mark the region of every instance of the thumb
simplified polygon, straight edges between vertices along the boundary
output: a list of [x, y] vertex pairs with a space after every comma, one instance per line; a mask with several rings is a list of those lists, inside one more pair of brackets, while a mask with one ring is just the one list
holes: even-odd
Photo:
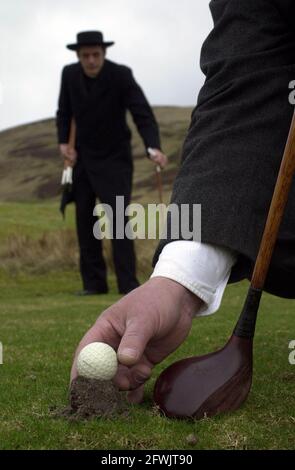
[[152, 329], [147, 323], [143, 323], [140, 319], [133, 318], [127, 323], [126, 328], [120, 343], [117, 353], [118, 359], [121, 364], [128, 366], [132, 366], [136, 364], [140, 359], [143, 354], [147, 344], [152, 336]]

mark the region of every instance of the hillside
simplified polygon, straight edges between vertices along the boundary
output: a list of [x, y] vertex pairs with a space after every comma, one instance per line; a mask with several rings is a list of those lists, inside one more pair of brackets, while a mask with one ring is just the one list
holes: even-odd
[[[49, 119], [13, 128], [0, 132], [0, 201], [31, 201], [57, 197], [60, 191], [61, 162], [56, 141], [55, 119]], [[167, 107], [157, 107], [153, 109], [159, 123], [163, 149], [169, 157], [169, 164], [163, 173], [163, 181], [166, 201], [169, 197], [172, 184], [178, 168], [182, 144], [190, 121], [191, 108]], [[139, 136], [132, 121], [129, 116], [129, 121], [133, 136], [132, 144], [135, 166], [133, 200], [144, 202], [154, 202], [157, 195], [155, 188], [154, 166], [144, 157], [145, 152]]]

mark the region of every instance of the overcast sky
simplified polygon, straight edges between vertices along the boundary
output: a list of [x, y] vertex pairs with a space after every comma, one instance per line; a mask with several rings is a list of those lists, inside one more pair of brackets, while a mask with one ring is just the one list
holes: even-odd
[[151, 105], [175, 105], [186, 106], [195, 104], [199, 89], [205, 79], [199, 67], [200, 50], [202, 43], [212, 28], [212, 21], [209, 8], [209, 0], [17, 0], [3, 1], [0, 6], [0, 103], [0, 129], [55, 116], [62, 67], [66, 64], [76, 61], [75, 53], [65, 48], [66, 44], [76, 42], [76, 33], [85, 30], [101, 30], [104, 34], [105, 40], [113, 40], [117, 43], [108, 50], [108, 58], [131, 67], [137, 80], [142, 87]]

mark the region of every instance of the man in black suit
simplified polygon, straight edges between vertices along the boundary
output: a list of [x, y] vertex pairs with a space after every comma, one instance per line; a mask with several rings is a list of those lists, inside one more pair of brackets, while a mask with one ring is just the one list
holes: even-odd
[[[141, 89], [133, 77], [131, 69], [125, 66], [119, 65], [106, 59], [106, 48], [115, 43], [105, 42], [102, 33], [97, 31], [90, 31], [77, 34], [77, 43], [68, 45], [69, 49], [77, 52], [79, 62], [67, 66], [63, 69], [57, 116], [58, 139], [62, 156], [74, 165], [73, 176], [73, 196], [76, 206], [77, 231], [80, 249], [80, 267], [84, 290], [79, 294], [86, 295], [104, 293], [108, 291], [105, 262], [102, 253], [102, 242], [94, 237], [93, 232], [94, 221], [93, 212], [97, 196], [103, 204], [111, 205], [114, 216], [113, 223], [116, 228], [116, 196], [124, 196], [125, 207], [130, 203], [133, 167], [130, 142], [131, 134], [126, 122], [126, 110], [130, 111], [146, 148], [154, 149], [152, 161], [160, 166], [165, 167], [167, 159], [160, 149], [159, 130], [153, 113]], [[135, 271], [135, 257], [133, 241], [125, 237], [121, 239], [114, 238], [112, 242], [114, 263], [120, 293], [128, 293], [139, 285]], [[76, 136], [75, 151], [68, 144], [72, 117], [76, 126]], [[124, 228], [128, 221], [125, 215]]]

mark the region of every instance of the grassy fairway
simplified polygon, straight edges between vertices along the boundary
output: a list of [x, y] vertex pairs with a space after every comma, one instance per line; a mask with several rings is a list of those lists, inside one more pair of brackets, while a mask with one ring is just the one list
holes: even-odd
[[[147, 387], [144, 404], [132, 406], [129, 417], [112, 420], [96, 420], [89, 422], [73, 423], [51, 417], [51, 407], [61, 407], [67, 404], [67, 387], [72, 355], [77, 343], [86, 330], [103, 310], [120, 297], [116, 294], [114, 279], [111, 275], [111, 294], [95, 298], [76, 298], [72, 293], [81, 287], [77, 270], [60, 265], [58, 270], [38, 268], [36, 273], [28, 263], [21, 270], [22, 257], [18, 263], [10, 264], [7, 259], [7, 239], [18, 232], [33, 238], [37, 241], [45, 229], [55, 233], [63, 228], [58, 226], [60, 219], [52, 214], [53, 205], [22, 205], [8, 204], [0, 207], [1, 218], [5, 220], [5, 231], [2, 223], [0, 235], [2, 268], [0, 272], [0, 340], [3, 344], [4, 364], [0, 366], [0, 449], [247, 449], [294, 449], [295, 419], [295, 367], [288, 363], [289, 342], [295, 338], [294, 302], [264, 295], [258, 319], [254, 358], [255, 362], [253, 386], [248, 400], [241, 410], [232, 414], [196, 422], [170, 421], [158, 415], [152, 406], [152, 391], [154, 382], [161, 369], [176, 359], [190, 355], [211, 352], [225, 343], [241, 309], [247, 288], [247, 283], [229, 286], [220, 311], [215, 316], [196, 320], [189, 338], [181, 348], [156, 369]], [[197, 435], [197, 443], [193, 448], [186, 440], [189, 434]], [[22, 246], [25, 252], [27, 244], [32, 248], [32, 240], [27, 239]], [[34, 222], [30, 222], [29, 213], [34, 213]], [[72, 228], [71, 215], [66, 223]]]

